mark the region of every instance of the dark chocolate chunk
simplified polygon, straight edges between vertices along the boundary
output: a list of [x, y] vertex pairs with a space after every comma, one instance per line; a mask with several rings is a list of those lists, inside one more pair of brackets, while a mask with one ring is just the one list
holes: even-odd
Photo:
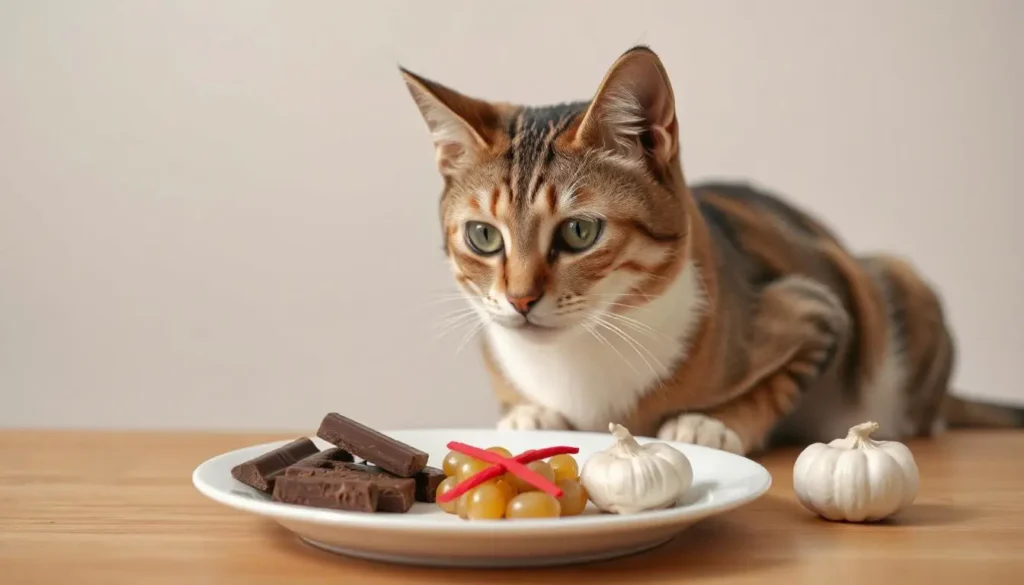
[[319, 467], [323, 467], [330, 468], [335, 462], [353, 462], [354, 458], [352, 454], [338, 447], [333, 447], [305, 458], [294, 464], [294, 466]]
[[377, 486], [380, 492], [380, 497], [378, 503], [378, 511], [392, 513], [407, 513], [415, 502], [415, 482], [409, 478], [396, 478], [392, 480], [374, 480], [370, 482]]
[[396, 440], [337, 413], [330, 413], [324, 418], [318, 431], [317, 436], [395, 475], [402, 477], [412, 477], [427, 464], [428, 454], [402, 442]]
[[401, 478], [390, 474], [379, 468], [353, 463], [335, 462], [330, 467], [292, 466], [284, 473], [288, 477], [328, 477], [351, 478], [369, 482], [377, 486], [380, 493], [377, 511], [383, 512], [404, 513], [408, 511], [415, 502], [416, 479], [410, 478]]
[[373, 512], [377, 510], [379, 502], [379, 488], [373, 483], [353, 477], [340, 477], [323, 475], [306, 477], [286, 475], [276, 479], [272, 500], [284, 503], [313, 507], [362, 512]]
[[311, 440], [304, 437], [287, 444], [236, 466], [231, 471], [232, 476], [237, 480], [258, 490], [268, 493], [273, 491], [275, 478], [279, 476], [287, 467], [309, 456], [317, 454], [319, 450]]
[[443, 470], [428, 466], [415, 475], [416, 488], [415, 497], [416, 501], [430, 503], [434, 503], [437, 489], [446, 476]]

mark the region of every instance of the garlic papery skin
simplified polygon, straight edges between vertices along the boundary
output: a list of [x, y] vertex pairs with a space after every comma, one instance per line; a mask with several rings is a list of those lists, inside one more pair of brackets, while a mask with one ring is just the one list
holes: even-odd
[[616, 441], [611, 447], [592, 456], [585, 462], [580, 474], [580, 481], [587, 491], [592, 502], [602, 511], [620, 514], [633, 514], [648, 510], [663, 508], [674, 505], [682, 499], [692, 485], [693, 475], [691, 463], [682, 452], [665, 443], [655, 442], [640, 445], [624, 426], [612, 423], [608, 426]]
[[847, 437], [834, 440], [827, 444], [817, 443], [808, 446], [798, 457], [794, 465], [794, 489], [800, 502], [808, 509], [829, 520], [854, 522], [875, 521], [885, 518], [910, 505], [916, 497], [919, 483], [919, 472], [912, 453], [905, 445], [894, 441], [874, 441], [869, 435], [878, 429], [878, 423], [868, 422], [851, 428]]

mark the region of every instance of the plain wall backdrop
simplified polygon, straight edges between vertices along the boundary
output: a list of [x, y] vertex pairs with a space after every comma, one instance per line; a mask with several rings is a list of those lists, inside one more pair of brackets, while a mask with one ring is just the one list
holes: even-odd
[[1018, 180], [1024, 146], [1024, 3], [1012, 0], [728, 1], [299, 2], [239, 0], [111, 1], [0, 1], [0, 426], [267, 429], [313, 429], [324, 412], [336, 409], [381, 427], [492, 425], [497, 416], [475, 346], [455, 355], [461, 332], [435, 341], [439, 318], [461, 305], [432, 301], [454, 290], [441, 251], [436, 209], [440, 186], [428, 133], [396, 70], [398, 63], [476, 96], [535, 104], [590, 97], [610, 64], [631, 44], [647, 43], [660, 53], [674, 81], [681, 124], [684, 164], [689, 179], [749, 178], [827, 219], [857, 251], [894, 250], [907, 254], [942, 290], [961, 350], [956, 384], [966, 394], [1024, 402], [1024, 321], [1018, 308], [1024, 288], [1024, 200]]

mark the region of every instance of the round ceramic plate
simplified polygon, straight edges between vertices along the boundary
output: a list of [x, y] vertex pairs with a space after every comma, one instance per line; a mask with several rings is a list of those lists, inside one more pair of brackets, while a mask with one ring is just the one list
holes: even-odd
[[[591, 503], [584, 515], [553, 519], [465, 521], [443, 512], [436, 504], [417, 503], [405, 514], [343, 512], [277, 503], [266, 495], [232, 479], [230, 468], [287, 442], [283, 441], [240, 449], [214, 457], [200, 465], [192, 474], [195, 487], [209, 498], [239, 510], [272, 519], [313, 546], [337, 553], [382, 561], [421, 565], [473, 567], [514, 567], [568, 564], [623, 556], [656, 547], [703, 518], [729, 511], [756, 499], [770, 487], [772, 477], [762, 466], [748, 459], [722, 451], [694, 445], [671, 443], [691, 460], [695, 479], [686, 499], [676, 507], [626, 516], [599, 513]], [[581, 449], [576, 457], [581, 467], [589, 456], [610, 446], [615, 441], [609, 434], [537, 431], [453, 430], [395, 430], [385, 433], [431, 454], [429, 464], [439, 468], [451, 440], [481, 447], [502, 446], [514, 453], [556, 445], [569, 445]], [[316, 439], [321, 449], [331, 446]], [[638, 438], [641, 443], [653, 440]]]

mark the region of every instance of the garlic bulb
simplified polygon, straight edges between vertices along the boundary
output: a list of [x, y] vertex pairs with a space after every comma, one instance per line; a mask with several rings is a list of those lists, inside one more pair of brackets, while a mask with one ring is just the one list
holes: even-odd
[[817, 443], [808, 446], [798, 457], [794, 466], [794, 488], [800, 502], [810, 510], [829, 520], [856, 522], [880, 520], [911, 504], [916, 497], [919, 480], [918, 468], [910, 451], [905, 445], [894, 441], [874, 441], [868, 436], [879, 428], [878, 423], [868, 422], [851, 427], [846, 438], [833, 440], [829, 444]]
[[602, 511], [623, 514], [632, 514], [647, 510], [664, 508], [675, 504], [683, 498], [692, 483], [693, 477], [692, 466], [684, 454], [667, 444], [655, 442], [640, 445], [623, 426], [611, 423], [609, 429], [617, 441], [611, 447], [590, 457], [585, 463], [579, 477], [594, 504]]

